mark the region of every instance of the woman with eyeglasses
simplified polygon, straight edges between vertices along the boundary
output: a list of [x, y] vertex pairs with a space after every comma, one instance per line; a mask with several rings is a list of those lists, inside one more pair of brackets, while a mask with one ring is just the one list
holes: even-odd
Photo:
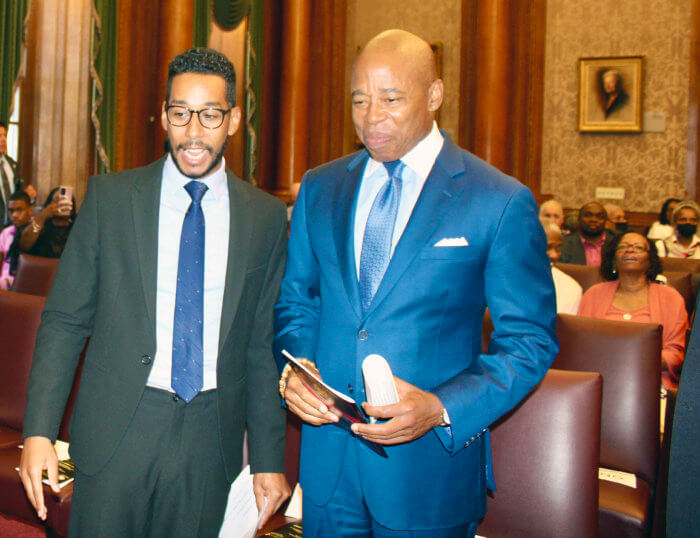
[[663, 328], [662, 365], [662, 382], [666, 388], [677, 386], [685, 351], [685, 344], [688, 321], [684, 299], [676, 290], [656, 282], [656, 278], [661, 272], [661, 264], [655, 248], [647, 238], [637, 233], [628, 233], [617, 237], [602, 249], [601, 273], [606, 282], [594, 285], [584, 293], [579, 309], [579, 315], [603, 319], [661, 324]]

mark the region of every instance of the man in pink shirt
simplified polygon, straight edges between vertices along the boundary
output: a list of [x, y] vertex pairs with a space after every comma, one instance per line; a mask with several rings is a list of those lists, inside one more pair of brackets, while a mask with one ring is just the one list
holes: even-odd
[[605, 224], [607, 220], [607, 214], [603, 206], [597, 202], [589, 202], [580, 209], [579, 216], [579, 231], [564, 238], [560, 262], [584, 265], [601, 266], [601, 254], [603, 246], [612, 240], [615, 235], [612, 231], [606, 231]]
[[30, 222], [32, 213], [29, 195], [23, 191], [16, 191], [9, 197], [8, 208], [8, 213], [12, 224], [4, 228], [0, 233], [0, 288], [5, 289], [9, 289], [15, 277], [11, 272], [11, 260], [8, 254], [14, 239], [16, 231]]

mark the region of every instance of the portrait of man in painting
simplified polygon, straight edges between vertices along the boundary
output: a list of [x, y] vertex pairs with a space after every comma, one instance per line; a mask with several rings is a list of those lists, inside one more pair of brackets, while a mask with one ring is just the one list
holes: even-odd
[[633, 57], [614, 57], [580, 58], [579, 63], [579, 130], [591, 132], [641, 132], [642, 128], [641, 116], [642, 86], [642, 72], [643, 56]]
[[624, 80], [619, 70], [606, 67], [604, 67], [598, 70], [596, 78], [598, 83], [598, 98], [603, 114], [606, 119], [617, 111], [623, 108], [629, 101], [629, 97], [625, 89]]

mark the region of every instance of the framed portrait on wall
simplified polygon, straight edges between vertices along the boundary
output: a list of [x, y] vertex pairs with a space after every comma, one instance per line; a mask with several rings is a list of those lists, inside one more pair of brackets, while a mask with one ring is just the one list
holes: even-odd
[[626, 57], [579, 58], [579, 102], [578, 129], [582, 132], [642, 132], [642, 90], [643, 56], [628, 56]]

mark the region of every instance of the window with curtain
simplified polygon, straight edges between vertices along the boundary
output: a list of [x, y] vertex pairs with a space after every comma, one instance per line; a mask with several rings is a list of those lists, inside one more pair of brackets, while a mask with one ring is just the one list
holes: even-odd
[[20, 89], [18, 85], [13, 96], [13, 112], [8, 122], [7, 143], [7, 152], [16, 162], [18, 159], [19, 136], [20, 122]]

